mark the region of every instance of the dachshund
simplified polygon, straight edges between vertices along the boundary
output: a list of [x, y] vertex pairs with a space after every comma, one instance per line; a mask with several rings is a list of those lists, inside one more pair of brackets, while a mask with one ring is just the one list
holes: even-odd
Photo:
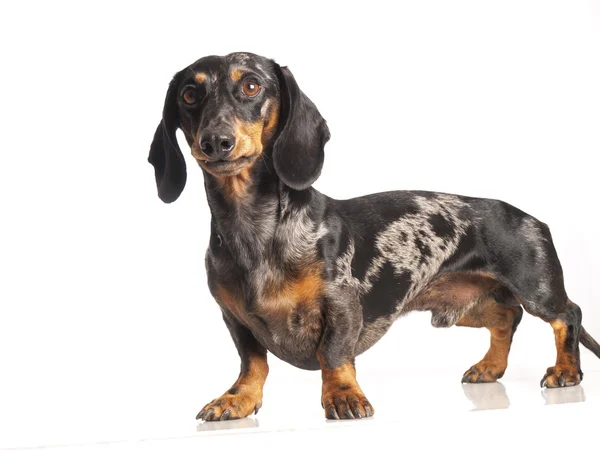
[[151, 144], [148, 160], [154, 168], [158, 197], [167, 204], [176, 200], [183, 191], [187, 176], [186, 164], [175, 134], [180, 128], [202, 173], [211, 217], [211, 232], [205, 259], [209, 291], [217, 303], [241, 359], [240, 375], [229, 390], [202, 408], [196, 420], [212, 421], [242, 418], [259, 411], [268, 370], [267, 351], [298, 368], [322, 371], [321, 403], [327, 419], [356, 419], [374, 415], [374, 409], [356, 381], [355, 358], [377, 343], [398, 317], [413, 311], [430, 311], [433, 327], [486, 327], [491, 333], [490, 348], [483, 358], [464, 373], [462, 383], [494, 382], [504, 375], [514, 333], [525, 311], [549, 323], [554, 330], [557, 355], [556, 364], [548, 368], [541, 382], [542, 389], [578, 385], [584, 377], [580, 367], [579, 342], [600, 358], [600, 345], [583, 329], [581, 309], [566, 296], [562, 268], [547, 225], [504, 201], [425, 191], [391, 191], [340, 200], [326, 196], [312, 187], [322, 171], [325, 144], [330, 140], [329, 128], [314, 103], [302, 92], [290, 70], [265, 57], [249, 53], [234, 53], [224, 56], [205, 56], [174, 75], [168, 87], [161, 120]]

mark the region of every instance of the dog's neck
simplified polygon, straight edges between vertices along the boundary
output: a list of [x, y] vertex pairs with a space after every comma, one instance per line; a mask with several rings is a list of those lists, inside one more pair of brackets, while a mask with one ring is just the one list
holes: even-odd
[[[275, 241], [284, 239], [288, 248], [296, 245], [292, 238], [294, 234], [290, 234], [298, 225], [306, 226], [306, 206], [314, 196], [320, 194], [312, 188], [301, 191], [292, 190], [281, 182], [272, 165], [268, 165], [269, 158], [258, 160], [248, 173], [239, 174], [237, 179], [217, 178], [205, 172], [205, 188], [212, 217], [210, 246], [214, 248], [219, 247], [236, 266], [243, 270], [251, 271], [265, 261], [275, 259], [283, 263], [285, 257], [280, 254], [280, 246], [274, 245]], [[238, 195], [232, 196], [235, 191]]]
[[283, 187], [280, 182], [272, 165], [268, 163], [269, 158], [260, 158], [249, 168], [234, 176], [224, 177], [216, 177], [204, 171], [206, 194], [212, 217], [211, 232], [211, 245], [225, 246], [235, 259], [240, 259], [239, 264], [244, 267], [253, 265], [252, 262], [261, 258], [272, 241], [280, 213], [280, 198]]

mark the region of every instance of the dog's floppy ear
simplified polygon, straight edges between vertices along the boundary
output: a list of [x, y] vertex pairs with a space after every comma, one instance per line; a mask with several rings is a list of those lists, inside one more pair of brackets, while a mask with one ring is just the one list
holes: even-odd
[[275, 169], [280, 179], [288, 186], [297, 190], [303, 190], [311, 186], [320, 175], [324, 160], [324, 147], [330, 137], [329, 130], [325, 121], [314, 104], [300, 89], [289, 69], [275, 64], [280, 90], [280, 106], [279, 133], [274, 143], [273, 150], [273, 160]]
[[162, 119], [156, 130], [149, 154], [148, 161], [154, 166], [158, 195], [163, 202], [170, 203], [176, 200], [180, 195], [185, 187], [187, 176], [185, 160], [179, 147], [176, 136], [176, 131], [179, 126], [179, 120], [177, 110], [177, 88], [183, 71], [176, 74], [170, 84], [166, 96]]

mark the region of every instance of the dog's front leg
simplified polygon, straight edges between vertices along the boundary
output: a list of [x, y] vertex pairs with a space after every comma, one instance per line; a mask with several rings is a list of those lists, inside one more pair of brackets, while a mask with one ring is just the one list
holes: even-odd
[[325, 327], [322, 339], [317, 354], [322, 374], [322, 404], [327, 419], [357, 419], [374, 415], [374, 409], [364, 394], [356, 379], [356, 371], [354, 363], [354, 353], [359, 331], [361, 327], [361, 318], [358, 314], [360, 310], [350, 308], [348, 304], [336, 304], [329, 301], [326, 308]]
[[229, 390], [220, 397], [207, 404], [198, 414], [196, 418], [208, 421], [226, 420], [243, 418], [257, 412], [262, 405], [263, 388], [269, 370], [267, 362], [267, 351], [255, 338], [249, 330], [234, 319], [224, 314], [223, 317], [233, 339], [241, 359], [241, 367], [239, 377]]

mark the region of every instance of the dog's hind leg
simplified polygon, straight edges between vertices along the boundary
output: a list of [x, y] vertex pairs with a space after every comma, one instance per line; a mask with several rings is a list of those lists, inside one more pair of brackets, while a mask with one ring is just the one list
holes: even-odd
[[567, 386], [572, 386], [580, 383], [583, 377], [580, 365], [579, 343], [581, 330], [581, 320], [582, 316], [580, 308], [572, 302], [568, 301], [565, 311], [552, 320], [548, 320], [554, 330], [557, 353], [556, 364], [548, 369], [541, 381], [541, 386], [551, 388]]
[[516, 296], [518, 300], [527, 312], [542, 319], [551, 325], [554, 331], [557, 356], [555, 365], [548, 368], [541, 382], [541, 386], [551, 388], [576, 385], [581, 382], [583, 375], [580, 366], [579, 344], [580, 340], [582, 315], [579, 307], [569, 299], [565, 290], [562, 268], [548, 227], [542, 223], [532, 218], [527, 218], [522, 221], [513, 238], [515, 245], [512, 249], [512, 254], [501, 255], [497, 262], [504, 276], [501, 280]]
[[502, 377], [507, 367], [509, 353], [513, 336], [522, 317], [523, 312], [521, 307], [513, 300], [514, 296], [504, 287], [493, 294], [496, 299], [490, 297], [486, 298], [475, 306], [457, 322], [457, 326], [481, 328], [485, 326], [490, 332], [490, 347], [483, 359], [465, 372], [462, 379], [462, 383], [472, 383], [493, 382]]

